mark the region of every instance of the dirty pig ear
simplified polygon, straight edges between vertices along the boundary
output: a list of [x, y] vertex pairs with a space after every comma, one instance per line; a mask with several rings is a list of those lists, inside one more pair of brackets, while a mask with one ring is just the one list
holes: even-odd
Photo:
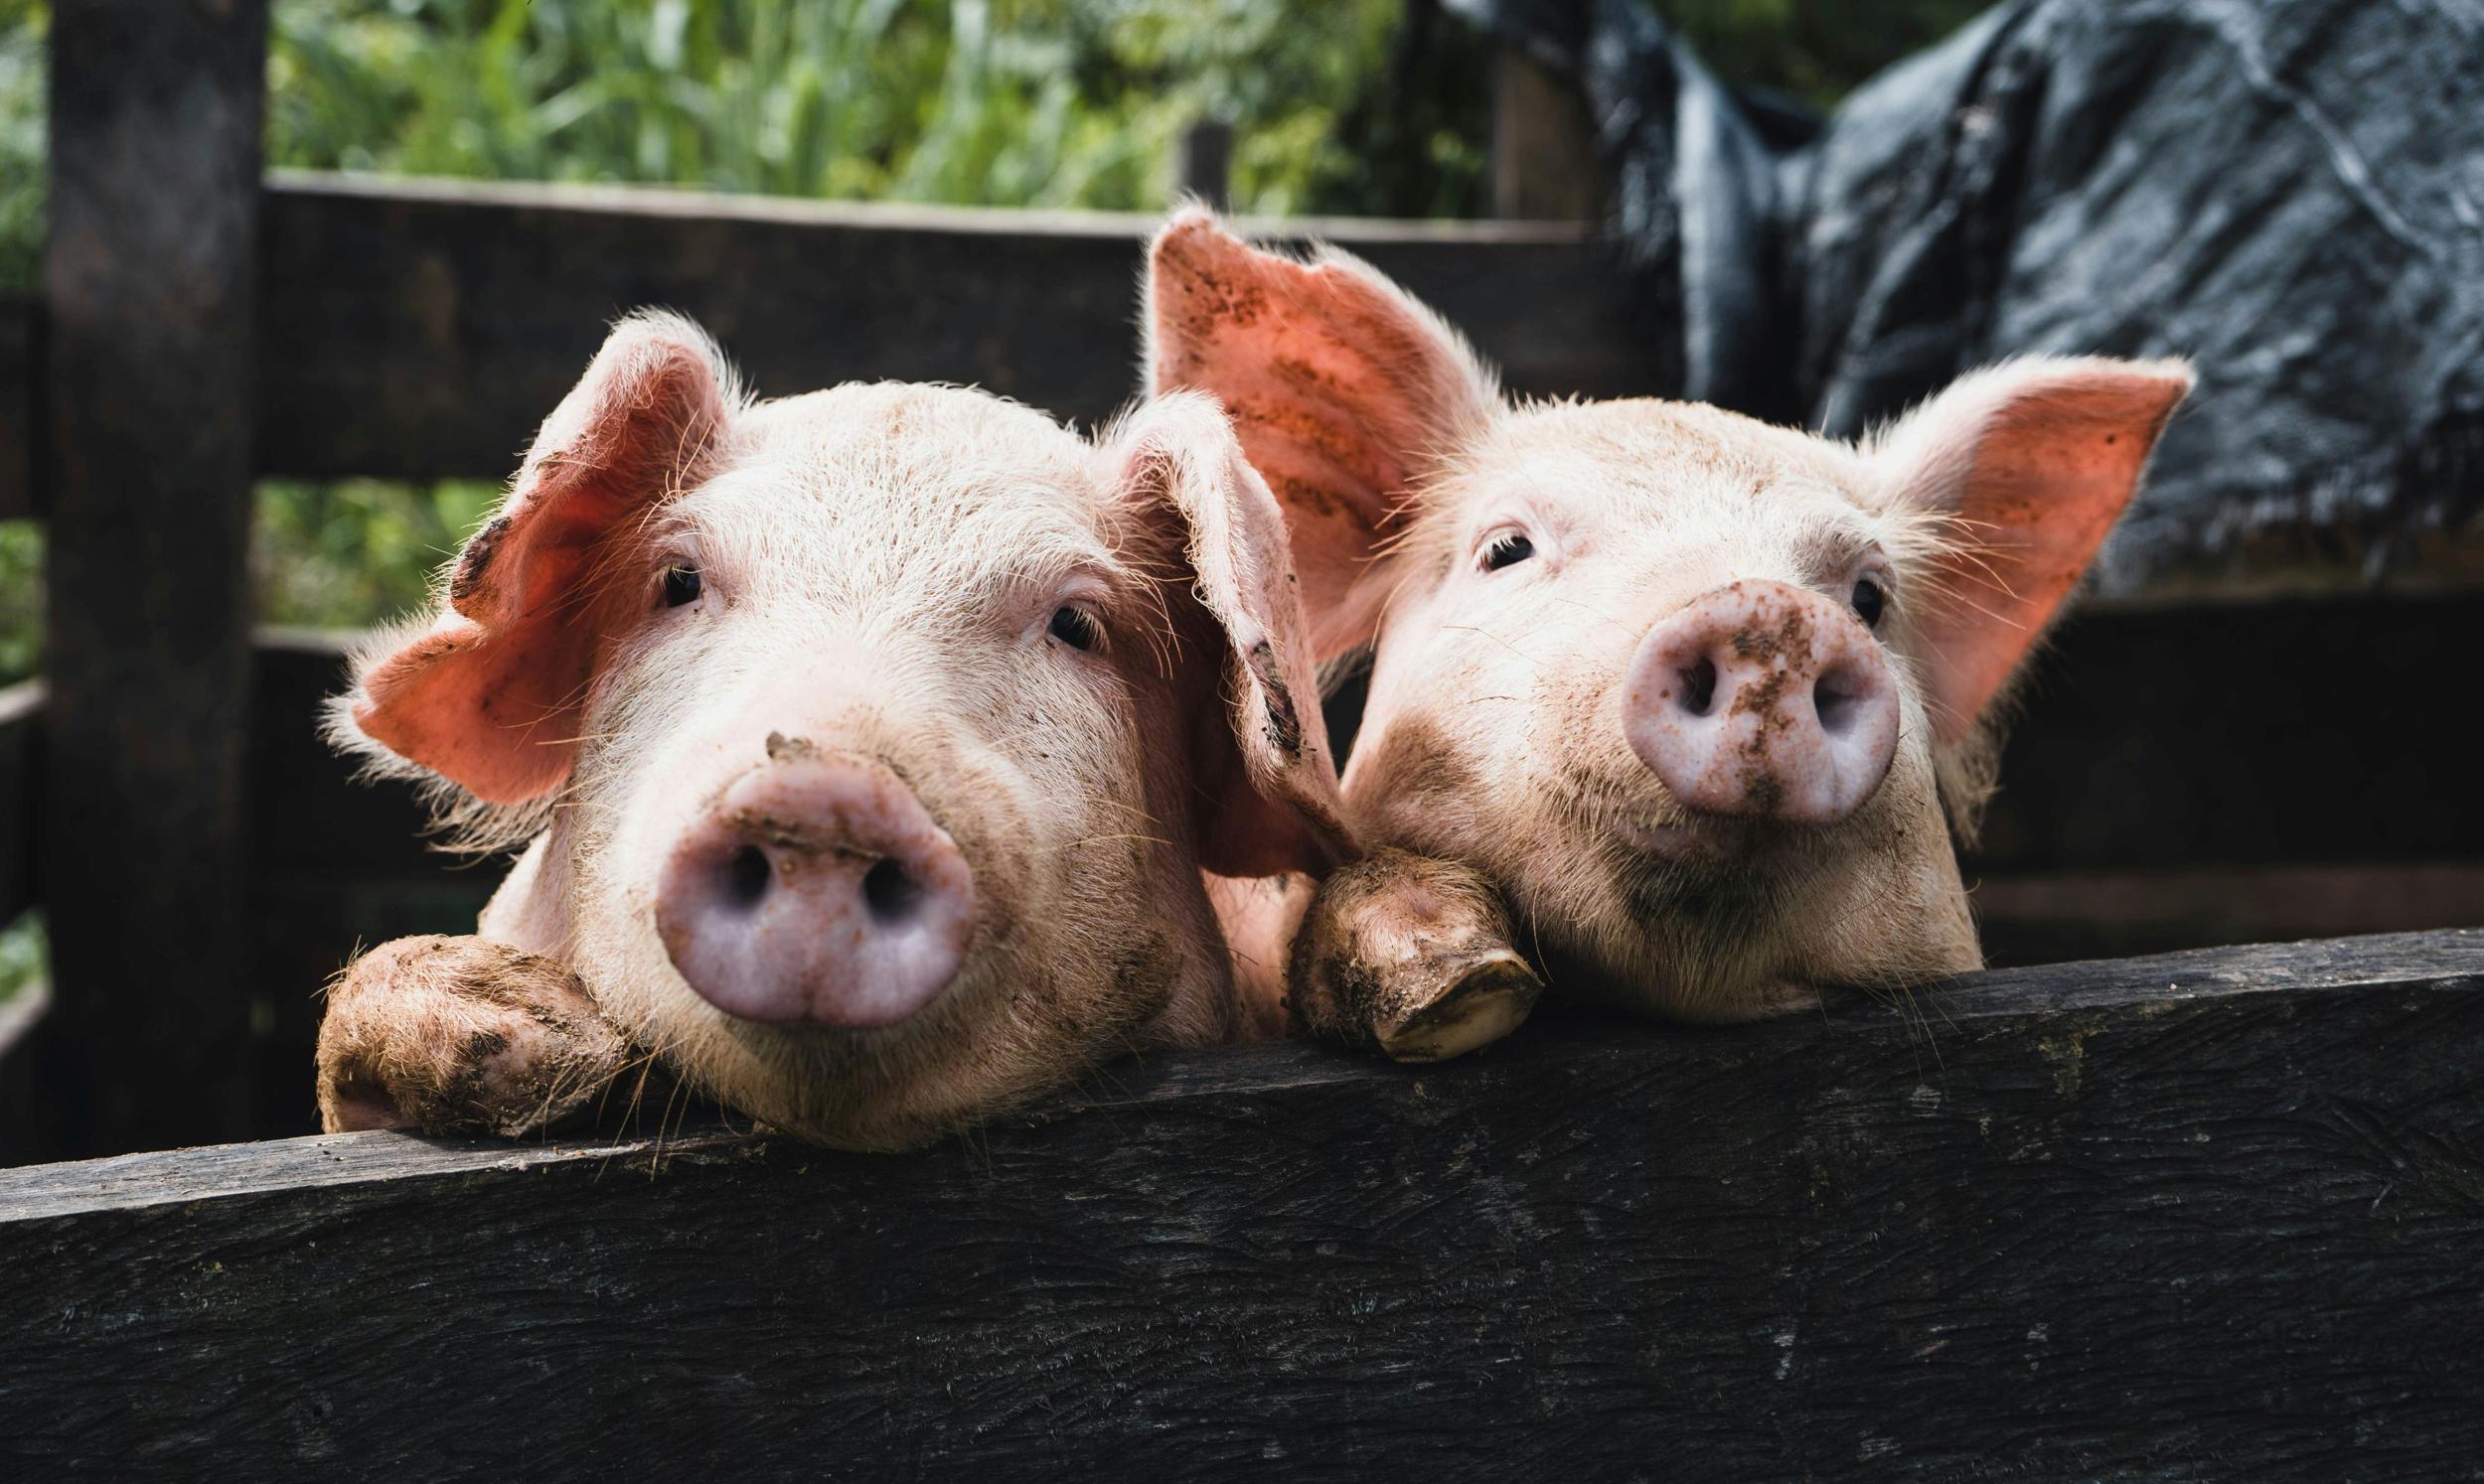
[[1319, 658], [1324, 661], [1370, 640], [1384, 594], [1379, 583], [1356, 584], [1378, 546], [1393, 533], [1408, 497], [1439, 459], [1483, 431], [1500, 404], [1494, 378], [1457, 333], [1379, 272], [1334, 251], [1307, 264], [1254, 247], [1227, 232], [1208, 212], [1194, 209], [1175, 215], [1151, 245], [1147, 294], [1148, 375], [1153, 391], [1204, 390], [1225, 404], [1246, 454], [1286, 511]]
[[1250, 467], [1220, 407], [1203, 395], [1179, 394], [1158, 398], [1137, 412], [1108, 443], [1106, 453], [1120, 497], [1150, 531], [1151, 542], [1188, 567], [1168, 588], [1168, 596], [1187, 588], [1222, 640], [1221, 653], [1185, 648], [1170, 658], [1176, 666], [1213, 667], [1213, 675], [1198, 688], [1214, 701], [1192, 717], [1187, 759], [1199, 806], [1196, 828], [1202, 867], [1225, 876], [1264, 876], [1292, 870], [1321, 870], [1353, 852], [1320, 708], [1305, 619], [1288, 550], [1285, 521], [1266, 485]]
[[2136, 489], [2155, 441], [2195, 378], [2181, 361], [2037, 358], [1979, 371], [1952, 384], [1888, 430], [1872, 447], [1885, 505], [1937, 515], [1932, 579], [1912, 608], [1912, 648], [1925, 677], [1938, 738], [1944, 746], [1967, 739], [2071, 593]]
[[450, 781], [487, 805], [515, 805], [544, 795], [564, 782], [575, 752], [580, 712], [600, 633], [621, 610], [646, 596], [635, 583], [600, 581], [595, 564], [614, 534], [634, 530], [657, 504], [699, 480], [718, 458], [738, 395], [717, 352], [696, 325], [674, 316], [643, 313], [618, 324], [578, 384], [543, 424], [501, 506], [460, 551], [432, 622], [410, 635], [391, 635], [358, 662], [358, 688], [343, 701], [339, 731], [348, 745], [372, 744]]

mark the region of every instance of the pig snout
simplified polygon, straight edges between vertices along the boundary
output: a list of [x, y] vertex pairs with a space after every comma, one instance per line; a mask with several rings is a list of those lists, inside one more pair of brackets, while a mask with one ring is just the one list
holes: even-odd
[[727, 1014], [755, 1021], [859, 1029], [900, 1023], [934, 1001], [959, 970], [971, 932], [975, 905], [973, 874], [953, 841], [899, 778], [877, 762], [801, 747], [782, 747], [771, 737], [771, 760], [736, 779], [680, 837], [663, 871], [656, 896], [658, 932], [677, 969], [698, 994]]
[[1642, 640], [1631, 663], [1624, 692], [1626, 734], [1632, 749], [1685, 808], [1705, 814], [1820, 825], [1842, 820], [1875, 793], [1892, 765], [1900, 718], [1895, 681], [1880, 646], [1860, 622], [1833, 601], [1807, 590], [1773, 581], [1747, 580], [1708, 592], [1656, 625]]

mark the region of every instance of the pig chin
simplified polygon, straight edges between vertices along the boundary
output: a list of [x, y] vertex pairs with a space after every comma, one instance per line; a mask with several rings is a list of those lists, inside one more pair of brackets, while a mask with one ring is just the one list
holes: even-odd
[[[1616, 771], [1595, 788], [1574, 772], [1552, 794], [1568, 802], [1562, 831], [1571, 842], [1512, 863], [1509, 873], [1522, 916], [1536, 923], [1556, 981], [1585, 990], [1586, 997], [1705, 1022], [1756, 1019], [1812, 1003], [1814, 987], [1885, 988], [1981, 966], [1926, 757], [1902, 755], [1880, 792], [1848, 817], [1828, 826], [1705, 816], [1684, 809], [1656, 784]], [[1543, 869], [1561, 859], [1574, 863], [1570, 870]]]

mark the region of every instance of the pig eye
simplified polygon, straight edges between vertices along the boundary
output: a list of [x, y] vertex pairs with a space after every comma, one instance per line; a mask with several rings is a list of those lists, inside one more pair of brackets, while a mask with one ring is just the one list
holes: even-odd
[[676, 566], [667, 570], [664, 579], [664, 596], [667, 607], [681, 607], [698, 601], [703, 590], [701, 574], [698, 568], [690, 566]]
[[1076, 606], [1065, 605], [1056, 609], [1050, 618], [1048, 629], [1050, 636], [1073, 649], [1091, 653], [1099, 647], [1102, 637], [1100, 626], [1088, 612]]
[[1852, 609], [1868, 628], [1876, 628], [1884, 614], [1886, 599], [1881, 587], [1874, 579], [1864, 578], [1856, 583], [1850, 598]]
[[1481, 564], [1485, 571], [1495, 571], [1525, 560], [1535, 553], [1530, 537], [1521, 532], [1511, 531], [1496, 536], [1483, 550]]

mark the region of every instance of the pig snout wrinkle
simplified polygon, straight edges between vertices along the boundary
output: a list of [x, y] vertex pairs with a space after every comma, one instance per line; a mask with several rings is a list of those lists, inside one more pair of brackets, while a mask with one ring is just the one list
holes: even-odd
[[727, 1014], [755, 1021], [861, 1029], [903, 1022], [937, 998], [959, 970], [972, 930], [975, 905], [974, 876], [956, 845], [896, 775], [875, 762], [806, 747], [770, 747], [771, 761], [742, 775], [684, 832], [668, 860], [656, 894], [658, 931], [677, 969], [698, 994]]
[[1825, 597], [1787, 584], [1753, 579], [1711, 591], [1662, 621], [1641, 640], [1624, 688], [1625, 733], [1633, 750], [1683, 806], [1697, 813], [1820, 825], [1844, 819], [1876, 792], [1894, 760], [1899, 708], [1894, 677], [1875, 638], [1845, 610]]

